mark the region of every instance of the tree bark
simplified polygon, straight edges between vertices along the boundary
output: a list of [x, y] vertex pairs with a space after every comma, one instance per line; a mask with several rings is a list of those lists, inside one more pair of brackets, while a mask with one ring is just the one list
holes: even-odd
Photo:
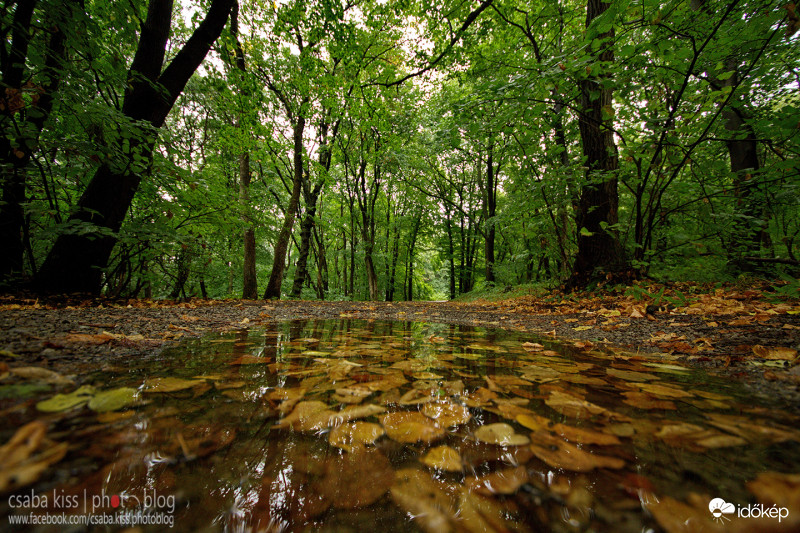
[[[578, 251], [569, 285], [573, 287], [582, 286], [595, 279], [603, 272], [609, 273], [623, 270], [625, 262], [623, 251], [616, 232], [611, 226], [618, 222], [618, 157], [612, 129], [612, 89], [602, 86], [603, 76], [589, 76], [580, 82], [582, 110], [579, 116], [579, 128], [587, 167], [586, 181], [581, 189], [576, 216]], [[605, 12], [609, 4], [600, 0], [588, 0], [586, 26]], [[609, 62], [614, 60], [611, 43], [606, 42], [602, 46], [598, 62]], [[614, 29], [597, 37], [613, 41]]]
[[281, 287], [286, 267], [286, 259], [296, 212], [297, 212], [302, 185], [303, 175], [303, 135], [305, 124], [305, 119], [302, 112], [298, 112], [293, 129], [293, 159], [294, 169], [293, 186], [288, 206], [285, 212], [285, 218], [275, 246], [273, 265], [271, 273], [264, 295], [264, 299], [281, 299]]
[[[249, 192], [252, 175], [250, 165], [250, 153], [245, 148], [239, 156], [239, 203], [242, 210], [242, 220], [245, 226], [243, 233], [243, 282], [242, 299], [258, 299], [256, 267], [256, 256], [255, 229], [251, 218], [247, 213], [250, 207], [250, 196]], [[247, 75], [247, 69], [244, 52], [239, 39], [239, 1], [235, 0], [231, 10], [230, 19], [230, 31], [234, 41], [234, 47], [235, 67], [243, 76]], [[245, 127], [247, 110], [240, 109], [237, 126], [239, 128]], [[245, 89], [239, 89], [243, 96], [248, 97], [250, 92]]]
[[39, 289], [51, 292], [71, 292], [75, 291], [99, 293], [102, 286], [102, 270], [106, 268], [119, 231], [144, 173], [148, 170], [157, 130], [162, 126], [166, 117], [191, 76], [203, 60], [225, 25], [234, 0], [213, 0], [206, 16], [168, 66], [162, 71], [171, 21], [173, 0], [151, 0], [128, 78], [131, 82], [126, 91], [122, 108], [123, 113], [139, 131], [125, 151], [129, 157], [128, 164], [121, 168], [104, 162], [98, 169], [77, 204], [77, 210], [70, 218], [70, 222], [92, 224], [97, 229], [87, 234], [63, 234], [59, 236], [40, 270], [37, 283]]
[[485, 238], [485, 282], [492, 284], [495, 282], [495, 272], [494, 268], [495, 258], [495, 245], [496, 231], [494, 218], [496, 214], [496, 190], [497, 188], [495, 168], [493, 162], [493, 145], [490, 144], [487, 156], [487, 163], [484, 199], [486, 231]]

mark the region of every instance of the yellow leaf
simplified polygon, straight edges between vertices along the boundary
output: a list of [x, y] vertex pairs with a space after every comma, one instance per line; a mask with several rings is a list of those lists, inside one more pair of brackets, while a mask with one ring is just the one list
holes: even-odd
[[518, 446], [528, 444], [529, 440], [526, 436], [516, 433], [513, 427], [505, 423], [495, 423], [482, 426], [473, 433], [477, 441], [504, 446]]
[[427, 454], [421, 458], [421, 462], [429, 467], [452, 472], [461, 472], [463, 467], [460, 455], [456, 450], [448, 446], [439, 446], [429, 450]]

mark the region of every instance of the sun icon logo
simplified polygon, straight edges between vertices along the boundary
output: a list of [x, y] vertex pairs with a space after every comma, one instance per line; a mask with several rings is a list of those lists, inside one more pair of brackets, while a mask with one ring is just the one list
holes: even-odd
[[721, 498], [714, 498], [709, 503], [708, 507], [713, 516], [714, 521], [721, 523], [724, 521], [730, 521], [731, 519], [724, 515], [732, 514], [735, 512], [736, 508], [734, 504], [727, 502]]

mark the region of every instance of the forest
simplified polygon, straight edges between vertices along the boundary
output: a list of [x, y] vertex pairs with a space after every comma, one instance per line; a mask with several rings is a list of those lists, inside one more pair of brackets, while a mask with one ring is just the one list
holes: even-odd
[[800, 77], [797, 6], [782, 0], [582, 0], [431, 0], [251, 0], [150, 0], [146, 2], [99, 2], [92, 0], [7, 0], [2, 7], [0, 181], [0, 278], [4, 289], [56, 294], [79, 292], [131, 298], [292, 298], [338, 300], [450, 300], [470, 291], [540, 282], [570, 288], [646, 277], [662, 281], [732, 281], [744, 275], [780, 278], [797, 287], [800, 243]]

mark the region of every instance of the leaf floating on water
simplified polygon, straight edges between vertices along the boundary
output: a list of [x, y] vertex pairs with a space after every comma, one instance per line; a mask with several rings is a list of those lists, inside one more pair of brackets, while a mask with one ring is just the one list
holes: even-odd
[[416, 469], [403, 469], [396, 472], [394, 483], [389, 491], [395, 503], [411, 517], [420, 528], [429, 533], [436, 533], [454, 531], [456, 522], [456, 506], [452, 496], [455, 489], [442, 482], [434, 480], [426, 472]]
[[754, 444], [759, 444], [768, 442], [777, 443], [792, 440], [796, 442], [800, 442], [800, 432], [794, 429], [786, 428], [778, 428], [757, 424], [752, 422], [746, 418], [734, 415], [729, 415], [718, 413], [707, 413], [706, 416], [709, 420], [710, 424], [722, 430], [741, 437]]
[[9, 369], [10, 373], [23, 379], [40, 381], [46, 383], [60, 385], [72, 384], [73, 380], [51, 370], [39, 367], [18, 367]]
[[529, 439], [524, 435], [516, 433], [513, 427], [505, 423], [495, 423], [482, 426], [475, 431], [474, 435], [477, 440], [482, 442], [504, 446], [517, 446], [524, 445], [529, 443]]
[[342, 423], [383, 413], [387, 410], [384, 407], [372, 404], [365, 404], [346, 407], [340, 411], [336, 412], [330, 416], [329, 425], [334, 426], [340, 425]]
[[471, 415], [467, 407], [455, 403], [445, 402], [437, 402], [435, 403], [429, 403], [423, 406], [422, 413], [430, 418], [436, 420], [437, 424], [442, 427], [450, 427], [466, 423], [471, 419]]
[[466, 486], [467, 490], [474, 491], [487, 496], [491, 496], [497, 494], [510, 495], [516, 493], [519, 488], [530, 480], [525, 466], [518, 466], [490, 473], [477, 478], [471, 478], [466, 481]]
[[458, 451], [448, 446], [439, 446], [429, 450], [426, 455], [421, 458], [421, 462], [429, 467], [443, 470], [451, 472], [461, 472], [463, 468], [461, 457]]
[[641, 382], [655, 380], [659, 379], [656, 375], [641, 371], [625, 370], [610, 367], [606, 368], [606, 373], [610, 376], [618, 378], [628, 382]]
[[655, 398], [649, 394], [637, 391], [625, 391], [621, 394], [625, 395], [624, 403], [640, 409], [649, 410], [657, 409], [662, 410], [675, 410], [676, 406], [671, 400], [660, 400]]
[[365, 387], [359, 386], [352, 386], [354, 387], [340, 388], [336, 389], [333, 398], [336, 402], [351, 404], [355, 404], [359, 403], [374, 392]]
[[765, 472], [759, 474], [756, 478], [746, 484], [749, 491], [762, 503], [766, 505], [776, 505], [780, 507], [789, 509], [789, 516], [793, 518], [794, 523], [800, 521], [800, 479], [800, 474], [794, 473]]
[[192, 388], [201, 384], [206, 383], [202, 380], [190, 380], [173, 377], [160, 377], [156, 378], [150, 378], [145, 381], [145, 385], [144, 392], [151, 393], [165, 393], [181, 391]]
[[323, 428], [328, 427], [331, 417], [337, 414], [328, 408], [327, 404], [323, 402], [314, 400], [315, 401], [305, 401], [297, 403], [294, 409], [290, 414], [279, 421], [275, 426], [279, 428], [292, 428], [299, 431], [315, 431]]
[[493, 498], [487, 498], [475, 493], [462, 489], [459, 504], [458, 516], [460, 520], [460, 524], [464, 529], [474, 532], [485, 532], [492, 531], [505, 532], [526, 530], [522, 524], [513, 520], [508, 506]]
[[616, 436], [585, 428], [581, 428], [553, 422], [547, 418], [536, 415], [521, 414], [516, 417], [516, 421], [525, 427], [534, 431], [548, 431], [565, 439], [578, 444], [616, 445], [621, 443]]
[[46, 412], [59, 412], [69, 410], [83, 405], [89, 401], [94, 393], [94, 389], [89, 386], [83, 386], [69, 394], [57, 394], [50, 399], [38, 402], [36, 406], [39, 411]]
[[445, 435], [445, 430], [437, 425], [434, 421], [419, 412], [400, 411], [383, 415], [380, 419], [385, 429], [387, 434], [391, 439], [401, 443], [414, 443], [418, 442], [429, 443], [439, 439]]
[[362, 450], [337, 457], [326, 465], [326, 474], [320, 485], [320, 492], [331, 501], [333, 506], [340, 509], [354, 509], [368, 506], [374, 503], [379, 499], [392, 487], [395, 477], [395, 473], [388, 459], [380, 452], [376, 450]]
[[522, 348], [526, 351], [532, 352], [541, 351], [545, 348], [542, 344], [530, 342], [526, 342], [522, 344]]
[[617, 421], [631, 421], [630, 417], [610, 411], [602, 407], [562, 391], [557, 390], [553, 390], [545, 401], [546, 405], [558, 412], [569, 417], [583, 419], [591, 418], [595, 416]]
[[[729, 529], [724, 525], [712, 521], [713, 516], [707, 507], [704, 509], [688, 505], [669, 496], [665, 496], [645, 503], [645, 507], [653, 516], [661, 527], [668, 533], [722, 533]], [[709, 497], [706, 501], [710, 501]]]
[[328, 438], [329, 444], [336, 447], [343, 449], [349, 452], [374, 444], [374, 442], [386, 433], [381, 425], [368, 422], [358, 421], [352, 423], [339, 425], [330, 431]]
[[538, 431], [531, 433], [531, 449], [538, 458], [553, 468], [579, 472], [584, 472], [599, 468], [619, 469], [624, 467], [625, 463], [622, 459], [592, 453], [586, 450], [545, 432]]
[[636, 383], [635, 386], [646, 392], [658, 397], [679, 398], [691, 397], [692, 394], [674, 387], [662, 384], [654, 383]]
[[[66, 455], [68, 443], [53, 443], [45, 439], [46, 425], [40, 421], [34, 421], [18, 429], [14, 435], [0, 449], [0, 493], [16, 490], [35, 482], [49, 466], [59, 461]], [[38, 449], [39, 453], [35, 454]]]
[[100, 392], [92, 397], [88, 404], [89, 409], [99, 413], [115, 411], [135, 402], [138, 391], [136, 389], [125, 387]]
[[470, 407], [483, 407], [491, 403], [493, 399], [499, 398], [497, 394], [484, 387], [481, 387], [462, 398], [465, 404]]

